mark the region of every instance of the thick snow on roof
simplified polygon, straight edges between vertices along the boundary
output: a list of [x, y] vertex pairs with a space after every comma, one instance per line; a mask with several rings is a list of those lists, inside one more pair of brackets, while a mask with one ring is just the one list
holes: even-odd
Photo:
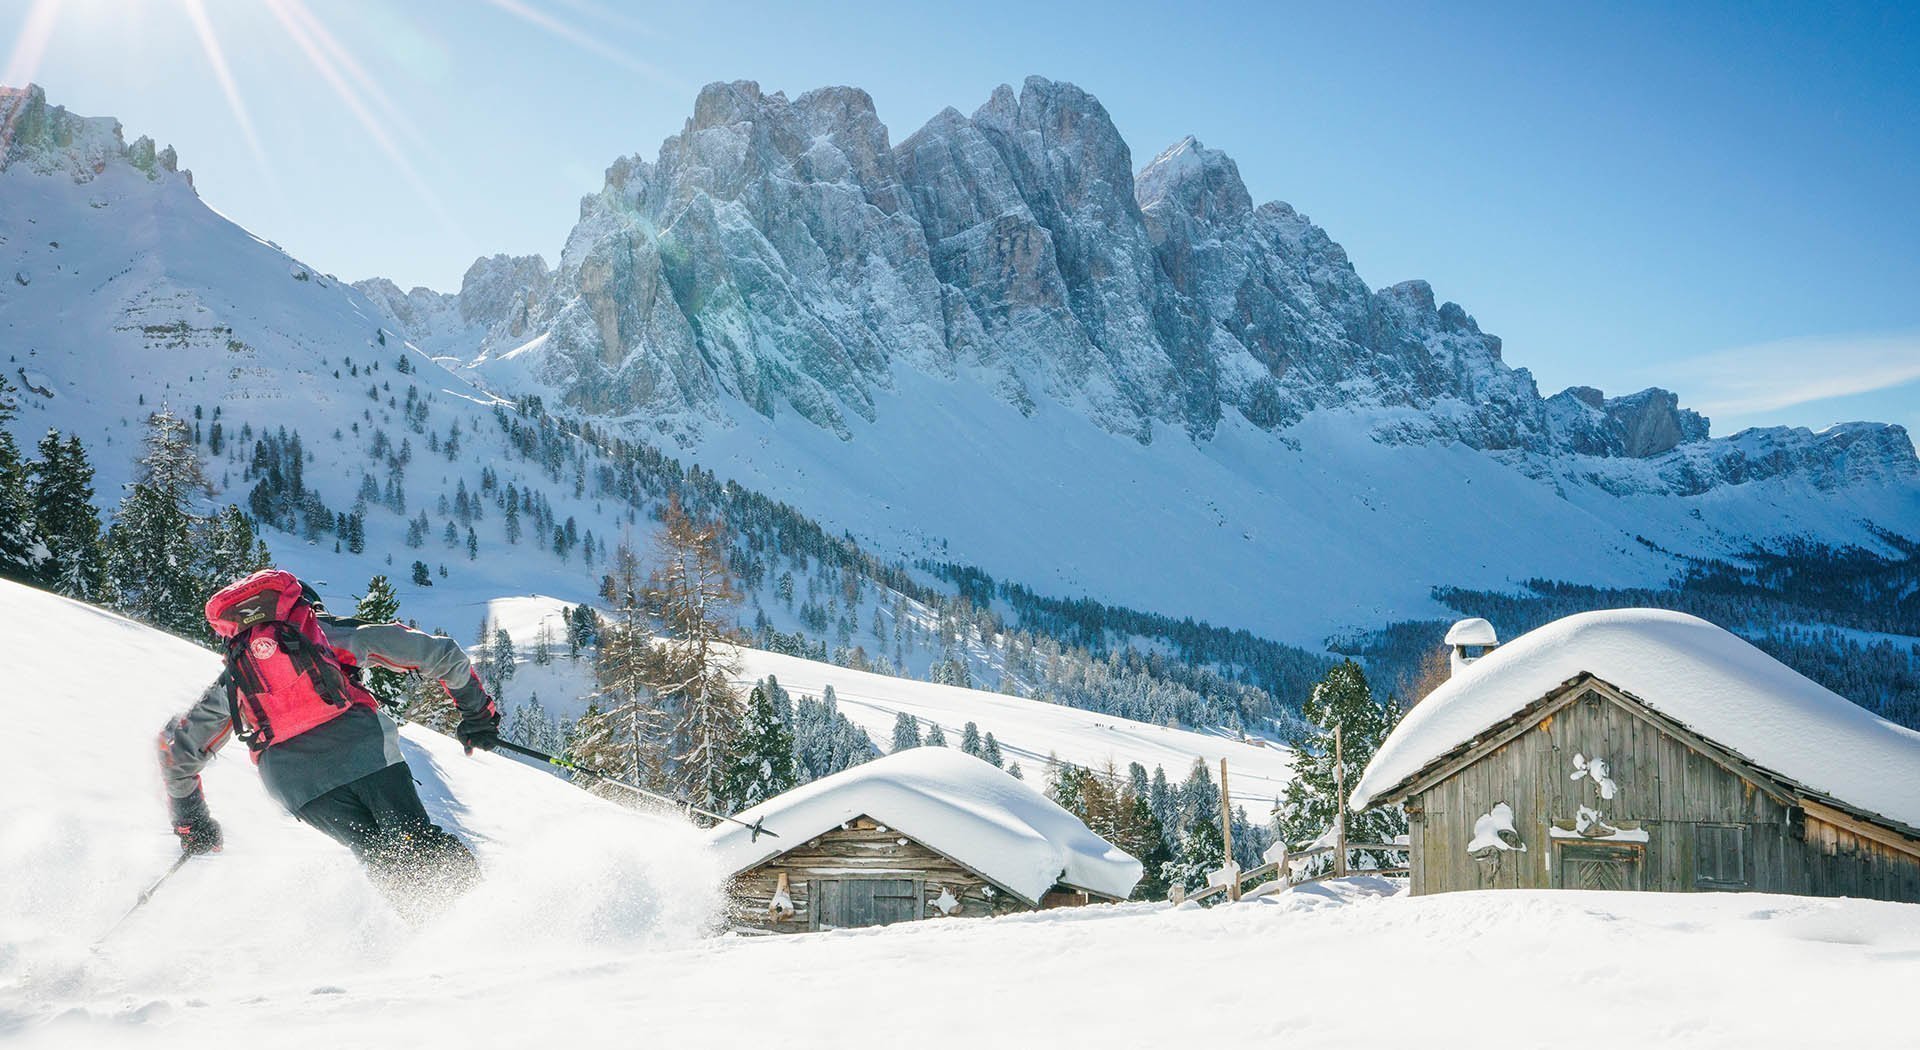
[[738, 814], [748, 824], [760, 819], [779, 836], [753, 839], [747, 828], [729, 822], [714, 829], [709, 840], [730, 873], [743, 871], [864, 814], [977, 871], [1029, 900], [1037, 901], [1056, 881], [1116, 899], [1127, 897], [1143, 873], [1140, 862], [1091, 831], [1086, 825], [1030, 786], [983, 761], [947, 747], [922, 747], [892, 754], [802, 786]]
[[1489, 646], [1496, 645], [1498, 641], [1496, 632], [1492, 625], [1484, 618], [1473, 617], [1458, 621], [1448, 630], [1443, 643], [1448, 646], [1466, 645], [1471, 646]]
[[1696, 617], [1670, 611], [1629, 609], [1577, 614], [1525, 634], [1470, 665], [1412, 710], [1387, 738], [1349, 797], [1355, 810], [1584, 671], [1630, 693], [1654, 709], [1761, 766], [1857, 808], [1912, 826], [1920, 826], [1920, 734], [1887, 722], [1790, 669], [1732, 633]]

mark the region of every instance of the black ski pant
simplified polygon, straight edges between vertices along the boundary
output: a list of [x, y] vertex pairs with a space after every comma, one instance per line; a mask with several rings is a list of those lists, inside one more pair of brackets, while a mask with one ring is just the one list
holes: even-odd
[[345, 845], [365, 864], [376, 885], [405, 913], [416, 914], [445, 903], [472, 886], [479, 878], [478, 865], [464, 843], [432, 822], [419, 797], [407, 764], [400, 762], [326, 792], [300, 809], [298, 818]]

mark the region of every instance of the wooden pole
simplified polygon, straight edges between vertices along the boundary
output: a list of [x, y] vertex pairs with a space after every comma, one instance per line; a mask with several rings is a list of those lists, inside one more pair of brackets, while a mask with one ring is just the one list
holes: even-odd
[[1335, 873], [1337, 877], [1345, 877], [1347, 873], [1347, 861], [1345, 817], [1346, 809], [1346, 793], [1344, 787], [1344, 769], [1341, 725], [1335, 725], [1336, 794], [1336, 830]]
[[[1225, 859], [1225, 867], [1230, 869], [1234, 866], [1232, 840], [1230, 794], [1228, 780], [1228, 761], [1223, 757], [1220, 762], [1221, 819]], [[1237, 872], [1229, 881], [1227, 895], [1230, 901], [1240, 900], [1240, 887]]]

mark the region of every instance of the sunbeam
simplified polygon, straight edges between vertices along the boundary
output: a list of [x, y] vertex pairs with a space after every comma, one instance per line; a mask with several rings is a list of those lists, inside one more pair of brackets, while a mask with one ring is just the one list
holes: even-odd
[[325, 45], [318, 41], [309, 26], [314, 20], [300, 0], [266, 0], [266, 5], [286, 30], [290, 38], [380, 149], [450, 234], [459, 234], [459, 227], [437, 194], [412, 164], [407, 155], [393, 140], [382, 121], [370, 110], [352, 81], [344, 74]]
[[33, 79], [50, 38], [63, 0], [35, 0], [23, 19], [19, 34], [0, 79], [0, 85], [23, 87]]
[[257, 135], [240, 90], [234, 78], [202, 0], [182, 0], [182, 6], [192, 24], [213, 73], [219, 83], [231, 111], [264, 176], [271, 178], [271, 167], [266, 153]]
[[[19, 36], [9, 56], [4, 72], [0, 77], [0, 86], [25, 88], [37, 71], [56, 22], [62, 0], [35, 0], [23, 20]], [[4, 153], [11, 143], [15, 123], [25, 107], [16, 106], [11, 109], [4, 125], [0, 125], [0, 155]]]
[[575, 46], [604, 58], [667, 87], [680, 88], [685, 86], [653, 66], [637, 59], [625, 52], [545, 11], [539, 10], [520, 0], [488, 0], [493, 6]]
[[365, 92], [386, 122], [398, 130], [403, 138], [415, 149], [421, 149], [424, 138], [406, 115], [404, 109], [392, 101], [380, 84], [334, 36], [303, 0], [283, 0], [278, 9], [299, 22], [313, 40], [345, 74], [349, 81]]

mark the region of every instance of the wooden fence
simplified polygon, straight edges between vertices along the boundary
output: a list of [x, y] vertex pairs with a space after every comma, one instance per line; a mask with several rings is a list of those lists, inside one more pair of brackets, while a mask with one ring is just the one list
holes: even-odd
[[[1403, 876], [1409, 874], [1408, 867], [1374, 868], [1353, 868], [1336, 856], [1336, 863], [1324, 873], [1297, 880], [1293, 878], [1292, 865], [1296, 862], [1339, 852], [1336, 846], [1320, 846], [1287, 853], [1284, 859], [1234, 874], [1230, 879], [1188, 894], [1178, 884], [1170, 889], [1169, 902], [1176, 905], [1187, 901], [1202, 901], [1224, 894], [1228, 900], [1238, 900], [1245, 896], [1260, 896], [1298, 885], [1356, 874]], [[1344, 847], [1348, 851], [1377, 851], [1407, 853], [1409, 846], [1405, 844], [1349, 843]]]
[[[1176, 905], [1186, 900], [1201, 901], [1223, 894], [1231, 901], [1241, 900], [1245, 892], [1257, 896], [1304, 883], [1346, 876], [1353, 873], [1347, 861], [1353, 850], [1408, 853], [1410, 846], [1403, 844], [1355, 843], [1346, 840], [1346, 815], [1344, 806], [1338, 811], [1333, 829], [1335, 842], [1331, 845], [1309, 845], [1296, 852], [1289, 847], [1281, 858], [1241, 873], [1232, 867], [1232, 802], [1229, 786], [1227, 761], [1223, 758], [1220, 763], [1221, 821], [1227, 866], [1213, 876], [1227, 876], [1189, 896], [1181, 885], [1170, 888], [1169, 902]], [[1292, 877], [1292, 863], [1329, 854], [1334, 855], [1333, 865], [1327, 872], [1295, 882]], [[1341, 727], [1336, 725], [1334, 731], [1336, 782], [1336, 799], [1346, 799]], [[1410, 875], [1409, 867], [1358, 869], [1366, 874], [1384, 875]], [[1255, 883], [1250, 891], [1242, 889], [1250, 882]], [[1272, 881], [1262, 882], [1267, 876], [1273, 876]]]

